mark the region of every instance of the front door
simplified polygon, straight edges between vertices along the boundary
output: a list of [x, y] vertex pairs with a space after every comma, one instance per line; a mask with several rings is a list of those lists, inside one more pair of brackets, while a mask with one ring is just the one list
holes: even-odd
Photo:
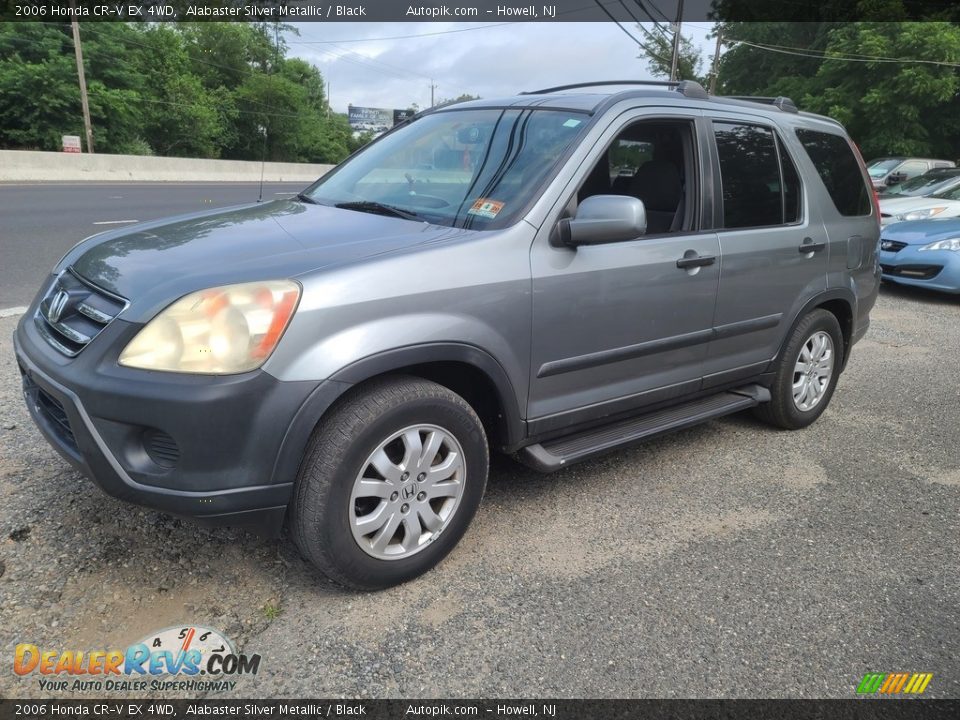
[[713, 230], [701, 231], [704, 159], [692, 114], [645, 117], [637, 113], [610, 126], [575, 182], [569, 208], [593, 194], [630, 194], [644, 201], [651, 233], [617, 242], [573, 248], [551, 246], [548, 234], [559, 217], [549, 219], [531, 248], [533, 311], [531, 379], [528, 412], [531, 434], [550, 432], [698, 390], [711, 332], [720, 269], [718, 237]]

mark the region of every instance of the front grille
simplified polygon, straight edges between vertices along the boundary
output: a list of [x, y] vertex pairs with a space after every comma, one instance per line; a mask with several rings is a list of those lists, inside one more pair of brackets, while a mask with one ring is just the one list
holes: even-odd
[[76, 440], [71, 428], [69, 420], [61, 403], [38, 386], [36, 390], [36, 407], [49, 421], [54, 432], [62, 441], [74, 450], [78, 452]]
[[881, 239], [881, 250], [895, 253], [907, 247], [907, 243], [891, 240]]
[[180, 451], [176, 442], [169, 434], [157, 429], [149, 429], [144, 433], [143, 444], [148, 455], [156, 464], [166, 468], [171, 468], [176, 465], [180, 457]]
[[59, 276], [41, 302], [34, 319], [37, 329], [49, 344], [68, 357], [74, 357], [106, 327], [126, 306], [126, 300], [93, 285], [76, 274], [72, 269], [68, 269]]
[[882, 273], [890, 276], [917, 279], [933, 279], [942, 269], [942, 265], [906, 265], [894, 266], [881, 264]]

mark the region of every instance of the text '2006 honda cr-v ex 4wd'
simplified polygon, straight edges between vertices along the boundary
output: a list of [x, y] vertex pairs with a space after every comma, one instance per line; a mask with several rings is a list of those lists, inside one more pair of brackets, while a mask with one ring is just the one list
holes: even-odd
[[644, 438], [748, 408], [778, 427], [796, 429], [814, 422], [828, 404], [854, 344], [865, 334], [879, 285], [877, 210], [860, 154], [838, 122], [798, 111], [789, 99], [713, 98], [695, 83], [617, 83], [554, 88], [495, 101], [474, 101], [427, 111], [382, 136], [294, 198], [198, 213], [107, 232], [82, 241], [59, 262], [15, 331], [15, 347], [30, 412], [49, 442], [110, 495], [171, 513], [278, 533], [285, 521], [303, 554], [332, 579], [357, 588], [384, 587], [413, 578], [439, 562], [463, 536], [483, 496], [491, 447], [547, 472]]

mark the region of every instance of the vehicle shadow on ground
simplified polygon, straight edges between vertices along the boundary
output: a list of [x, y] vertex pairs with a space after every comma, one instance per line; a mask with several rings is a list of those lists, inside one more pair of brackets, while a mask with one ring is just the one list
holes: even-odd
[[951, 307], [960, 307], [960, 294], [952, 294], [914, 286], [901, 285], [885, 281], [881, 285], [881, 293], [889, 297], [920, 302]]

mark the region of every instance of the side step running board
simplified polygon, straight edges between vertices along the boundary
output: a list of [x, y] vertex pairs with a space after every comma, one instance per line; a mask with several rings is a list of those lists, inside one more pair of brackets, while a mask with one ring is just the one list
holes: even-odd
[[626, 419], [571, 435], [524, 447], [518, 453], [518, 459], [533, 469], [543, 472], [552, 472], [602, 453], [661, 434], [695, 425], [708, 420], [737, 412], [770, 400], [769, 390], [759, 385], [749, 385], [646, 414]]

